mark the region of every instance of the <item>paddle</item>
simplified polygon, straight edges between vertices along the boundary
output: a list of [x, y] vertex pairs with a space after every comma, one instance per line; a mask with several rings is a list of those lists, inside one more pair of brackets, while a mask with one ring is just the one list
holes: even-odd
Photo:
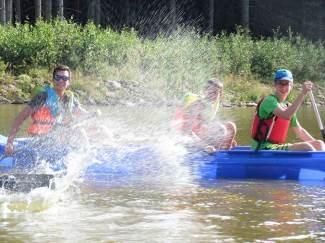
[[321, 118], [319, 113], [317, 105], [315, 101], [314, 95], [313, 94], [311, 90], [309, 93], [311, 101], [315, 115], [320, 129], [323, 140], [324, 142], [325, 140], [325, 133]]
[[[46, 187], [51, 189], [55, 189], [54, 175], [48, 174], [43, 174], [29, 173], [23, 172], [17, 173], [13, 166], [13, 160], [12, 155], [4, 155], [0, 157], [0, 166], [3, 170], [8, 172], [4, 174], [0, 174], [0, 188], [5, 189], [10, 191], [21, 192], [29, 192], [36, 188], [42, 187]], [[11, 168], [9, 173], [8, 169]]]
[[[21, 174], [0, 174], [0, 188], [2, 188], [13, 191], [28, 192], [35, 188], [42, 187], [47, 187], [51, 189], [55, 189], [54, 176], [49, 174], [31, 174], [23, 173], [25, 174], [19, 173]], [[100, 109], [96, 111], [88, 113], [76, 122], [72, 122], [65, 127], [67, 130], [74, 129], [81, 126], [81, 132], [83, 132], [82, 126], [88, 121], [93, 118], [95, 118], [101, 115]], [[45, 141], [46, 137], [39, 139], [37, 139], [21, 147], [13, 153], [15, 153], [27, 149]], [[9, 168], [11, 166], [9, 162], [5, 162], [6, 157], [9, 161], [13, 154], [9, 155], [3, 154], [0, 158], [0, 164], [7, 166], [3, 164], [8, 163]]]
[[[102, 113], [101, 112], [100, 110], [95, 110], [97, 111], [87, 113], [80, 118], [76, 121], [74, 121], [64, 126], [55, 128], [58, 130], [59, 129], [68, 130], [75, 129], [79, 127], [81, 127], [87, 122], [92, 119], [100, 117]], [[45, 143], [45, 141], [49, 138], [45, 137], [41, 137], [37, 139], [33, 139], [35, 140], [26, 144], [26, 145], [21, 147], [15, 151], [14, 150], [14, 154], [20, 151], [27, 149], [30, 147], [32, 147], [40, 143]], [[14, 155], [13, 154], [9, 155], [3, 154], [4, 155], [0, 156], [0, 164], [2, 160], [8, 157], [12, 157]], [[62, 130], [59, 131], [62, 132]]]
[[41, 187], [46, 187], [51, 189], [55, 189], [54, 175], [44, 174], [3, 174], [1, 175], [0, 176], [0, 187], [6, 189], [6, 190], [22, 192], [29, 192], [33, 189]]

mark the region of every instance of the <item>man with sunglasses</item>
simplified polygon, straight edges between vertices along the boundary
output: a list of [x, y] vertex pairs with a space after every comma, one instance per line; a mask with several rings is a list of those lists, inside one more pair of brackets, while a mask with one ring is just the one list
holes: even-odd
[[32, 123], [28, 128], [28, 133], [33, 136], [42, 136], [47, 134], [52, 130], [54, 126], [59, 124], [64, 125], [71, 121], [74, 115], [85, 111], [81, 107], [78, 101], [74, 96], [72, 92], [67, 90], [70, 84], [71, 72], [68, 66], [62, 65], [55, 66], [53, 73], [52, 86], [46, 86], [41, 89], [28, 104], [18, 115], [13, 124], [10, 132], [8, 138], [5, 150], [5, 152], [8, 156], [14, 152], [13, 143], [14, 139], [22, 124], [28, 117], [31, 117]]
[[[325, 147], [324, 142], [320, 140], [317, 140], [310, 135], [299, 123], [296, 116], [296, 113], [300, 107], [308, 92], [312, 90], [313, 84], [311, 81], [304, 81], [301, 92], [291, 105], [286, 100], [293, 87], [293, 77], [291, 72], [286, 69], [280, 69], [275, 72], [274, 79], [274, 87], [275, 91], [274, 94], [267, 96], [260, 101], [257, 107], [255, 116], [253, 121], [251, 135], [253, 139], [252, 144], [252, 148], [256, 150], [262, 149], [267, 150], [289, 150], [318, 151], [324, 151]], [[291, 143], [286, 143], [287, 133], [290, 126], [296, 135], [303, 142]]]

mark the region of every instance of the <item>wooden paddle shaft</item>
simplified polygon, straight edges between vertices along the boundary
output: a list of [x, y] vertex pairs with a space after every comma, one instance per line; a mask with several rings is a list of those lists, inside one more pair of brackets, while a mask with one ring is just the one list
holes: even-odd
[[313, 108], [318, 124], [321, 131], [322, 137], [325, 142], [325, 133], [321, 118], [319, 113], [317, 105], [315, 101], [314, 95], [313, 94], [311, 90], [309, 93], [311, 101]]

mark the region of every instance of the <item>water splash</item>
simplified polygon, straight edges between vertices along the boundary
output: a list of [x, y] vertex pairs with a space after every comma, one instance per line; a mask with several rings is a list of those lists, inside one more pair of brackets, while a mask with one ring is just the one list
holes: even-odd
[[[38, 142], [30, 144], [29, 149], [33, 149], [37, 150], [36, 155], [31, 157], [35, 160], [34, 166], [31, 170], [26, 169], [26, 173], [43, 173], [55, 175], [56, 191], [63, 193], [71, 188], [76, 187], [88, 180], [100, 180], [108, 185], [116, 184], [116, 183], [128, 185], [131, 183], [157, 183], [161, 185], [166, 184], [167, 181], [174, 180], [174, 184], [183, 183], [190, 180], [189, 172], [184, 163], [184, 158], [186, 154], [186, 150], [183, 145], [178, 141], [179, 136], [172, 135], [170, 131], [164, 128], [165, 124], [160, 124], [156, 123], [157, 126], [151, 126], [152, 124], [141, 125], [141, 129], [133, 129], [138, 127], [131, 127], [126, 124], [109, 119], [104, 118], [99, 120], [94, 120], [74, 130], [59, 130], [51, 135], [50, 139], [43, 144]], [[91, 173], [96, 174], [90, 176]]]

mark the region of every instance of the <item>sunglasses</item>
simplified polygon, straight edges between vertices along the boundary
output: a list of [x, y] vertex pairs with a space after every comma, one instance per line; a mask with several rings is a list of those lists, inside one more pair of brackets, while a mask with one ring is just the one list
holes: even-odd
[[291, 82], [283, 82], [280, 81], [276, 82], [276, 84], [282, 86], [286, 86], [291, 85]]
[[56, 75], [55, 74], [54, 79], [57, 83], [58, 82], [61, 80], [66, 81], [70, 80], [70, 77], [66, 76]]

